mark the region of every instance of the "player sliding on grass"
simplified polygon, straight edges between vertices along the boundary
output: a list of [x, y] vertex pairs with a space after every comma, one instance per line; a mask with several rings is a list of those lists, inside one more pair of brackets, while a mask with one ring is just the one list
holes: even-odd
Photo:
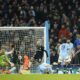
[[5, 73], [10, 73], [12, 71], [8, 70], [3, 69], [9, 66], [13, 67], [15, 65], [11, 62], [10, 61], [6, 54], [5, 55], [5, 50], [1, 49], [3, 50], [0, 50], [0, 67], [2, 67], [2, 71], [0, 72]]
[[[15, 65], [16, 56], [14, 56], [15, 58], [12, 58], [13, 59], [12, 60], [8, 58], [8, 55], [12, 55], [12, 57], [14, 57], [13, 56], [15, 52], [14, 45], [11, 45], [10, 47], [10, 51], [4, 50], [6, 48], [1, 48], [0, 53], [0, 67], [2, 67], [2, 72], [3, 70], [5, 73], [10, 73], [15, 72], [13, 71], [17, 68], [15, 66], [17, 65]], [[4, 71], [3, 68], [7, 68], [5, 67], [10, 67], [12, 68], [8, 70], [4, 69]]]

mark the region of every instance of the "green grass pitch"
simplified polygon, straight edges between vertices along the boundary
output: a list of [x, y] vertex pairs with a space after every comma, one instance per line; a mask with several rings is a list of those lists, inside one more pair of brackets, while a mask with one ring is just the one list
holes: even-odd
[[64, 75], [50, 74], [43, 74], [45, 75], [39, 74], [24, 74], [26, 75], [18, 74], [1, 74], [0, 76], [0, 80], [80, 80], [80, 75]]

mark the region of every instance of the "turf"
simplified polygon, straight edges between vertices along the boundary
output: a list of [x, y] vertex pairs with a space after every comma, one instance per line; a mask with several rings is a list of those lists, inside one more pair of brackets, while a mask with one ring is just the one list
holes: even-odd
[[80, 80], [80, 75], [61, 75], [51, 74], [53, 75], [45, 74], [44, 75], [38, 74], [27, 74], [23, 75], [19, 74], [11, 74], [13, 75], [7, 74], [8, 75], [1, 74], [0, 76], [0, 80]]

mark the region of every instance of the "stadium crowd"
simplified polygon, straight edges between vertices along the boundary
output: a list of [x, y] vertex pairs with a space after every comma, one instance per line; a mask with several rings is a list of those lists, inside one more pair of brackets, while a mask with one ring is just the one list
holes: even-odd
[[[80, 5], [79, 6], [80, 2], [79, 0], [65, 0], [67, 1], [63, 0], [0, 0], [0, 26], [8, 26], [6, 27], [13, 26], [39, 26], [39, 27], [44, 25], [45, 21], [48, 20], [49, 20], [50, 27], [49, 32], [50, 49], [51, 53], [51, 57], [50, 61], [52, 65], [54, 61], [55, 62], [58, 62], [58, 51], [57, 49], [59, 45], [60, 45], [63, 38], [64, 38], [68, 41], [69, 39], [74, 46], [75, 51], [76, 53], [79, 49], [80, 50]], [[79, 58], [79, 62], [76, 60], [80, 55], [76, 56], [76, 59], [73, 60], [72, 63], [76, 64], [80, 64], [80, 60]], [[79, 51], [78, 53], [80, 53], [80, 51]]]

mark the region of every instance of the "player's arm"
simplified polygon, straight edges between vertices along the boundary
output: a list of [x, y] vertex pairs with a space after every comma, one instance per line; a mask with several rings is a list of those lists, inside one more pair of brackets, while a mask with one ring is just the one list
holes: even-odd
[[72, 59], [74, 57], [75, 49], [72, 43], [71, 54]]
[[61, 47], [60, 45], [58, 48], [57, 54], [59, 55]]
[[6, 50], [5, 54], [8, 55], [13, 53], [14, 51], [14, 47], [12, 50], [8, 52]]
[[45, 50], [43, 51], [47, 54], [46, 55], [48, 59], [48, 54], [47, 50]]
[[5, 55], [5, 58], [6, 62], [10, 63], [10, 62], [9, 58]]
[[11, 62], [10, 62], [9, 58], [5, 55], [6, 62], [10, 64], [12, 66], [13, 66], [15, 65]]
[[75, 54], [74, 55], [75, 51], [74, 47], [71, 51], [71, 56], [72, 58], [76, 55]]

